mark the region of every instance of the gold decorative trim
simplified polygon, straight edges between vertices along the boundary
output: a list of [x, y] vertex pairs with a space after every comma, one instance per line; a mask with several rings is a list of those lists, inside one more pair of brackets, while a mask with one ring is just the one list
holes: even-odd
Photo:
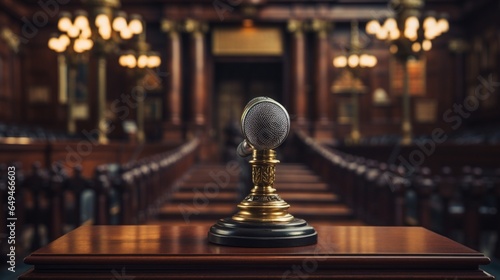
[[252, 167], [252, 179], [254, 186], [250, 193], [238, 206], [239, 212], [232, 217], [234, 220], [244, 222], [255, 222], [270, 223], [287, 222], [291, 221], [295, 218], [287, 211], [290, 205], [283, 200], [277, 193], [273, 185], [275, 181], [275, 166], [280, 162], [276, 158], [276, 152], [273, 150], [260, 150], [262, 151], [253, 150], [253, 159], [249, 161]]

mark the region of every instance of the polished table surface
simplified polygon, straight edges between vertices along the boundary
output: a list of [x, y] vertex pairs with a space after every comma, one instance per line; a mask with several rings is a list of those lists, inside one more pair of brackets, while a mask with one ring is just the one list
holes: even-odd
[[114, 279], [116, 274], [129, 276], [125, 279], [191, 279], [202, 278], [249, 279], [253, 278], [270, 279], [405, 279], [411, 277], [422, 279], [492, 279], [477, 266], [488, 264], [490, 260], [482, 254], [437, 234], [420, 227], [370, 227], [348, 226], [317, 226], [318, 244], [309, 246], [282, 248], [250, 248], [219, 246], [207, 242], [207, 226], [186, 225], [182, 226], [149, 226], [83, 226], [65, 235], [33, 253], [25, 259], [26, 263], [35, 265], [34, 269], [20, 279]]

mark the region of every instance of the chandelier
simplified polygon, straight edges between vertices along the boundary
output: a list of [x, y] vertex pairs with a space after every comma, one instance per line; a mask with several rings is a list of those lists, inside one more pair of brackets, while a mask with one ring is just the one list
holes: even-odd
[[421, 0], [393, 0], [389, 3], [395, 12], [395, 17], [389, 17], [382, 23], [375, 19], [368, 22], [366, 26], [366, 32], [380, 40], [389, 42], [390, 46], [390, 52], [400, 58], [405, 59], [411, 56], [418, 57], [422, 52], [431, 50], [432, 46], [432, 40], [449, 30], [449, 23], [445, 14], [441, 14], [438, 18], [436, 13], [432, 12], [427, 13], [426, 16], [422, 16], [422, 10], [425, 2]]
[[407, 145], [412, 143], [412, 129], [410, 109], [409, 82], [409, 78], [407, 62], [410, 59], [416, 59], [424, 52], [432, 49], [432, 40], [441, 35], [449, 30], [449, 23], [444, 13], [437, 17], [435, 12], [429, 12], [423, 15], [424, 0], [391, 0], [389, 4], [395, 13], [395, 16], [387, 18], [382, 25], [377, 19], [369, 21], [366, 26], [366, 33], [373, 35], [380, 40], [389, 42], [389, 51], [403, 63], [403, 84], [402, 109], [403, 113], [401, 125], [402, 125], [402, 135], [401, 144]]
[[[134, 35], [138, 35], [142, 33], [144, 29], [140, 15], [132, 14], [127, 23], [127, 16], [125, 12], [119, 11], [114, 18], [105, 13], [98, 13], [93, 20], [88, 15], [86, 11], [78, 10], [73, 15], [68, 12], [61, 12], [57, 26], [60, 36], [53, 36], [48, 43], [49, 48], [61, 54], [66, 51], [80, 53], [91, 50], [95, 43], [118, 42], [121, 40], [130, 40]], [[93, 21], [93, 25], [89, 24]]]
[[[57, 24], [58, 34], [52, 36], [48, 42], [48, 48], [62, 55], [59, 58], [69, 58], [70, 68], [78, 61], [87, 59], [86, 53], [92, 50], [97, 58], [97, 107], [96, 126], [98, 133], [99, 143], [104, 144], [108, 142], [107, 135], [108, 127], [105, 115], [106, 105], [106, 56], [111, 53], [119, 52], [119, 43], [140, 36], [145, 36], [145, 26], [140, 15], [134, 13], [129, 16], [124, 12], [120, 10], [120, 0], [87, 0], [83, 2], [88, 6], [88, 12], [84, 10], [78, 10], [73, 13], [61, 12]], [[72, 101], [75, 93], [71, 88], [68, 92], [68, 122], [72, 122]], [[159, 55], [148, 55], [146, 64], [150, 66], [160, 66]], [[133, 60], [129, 57], [121, 60], [132, 66]], [[138, 58], [134, 64], [144, 65], [144, 58]], [[60, 73], [60, 89], [64, 88], [63, 78]], [[74, 123], [67, 126], [73, 128], [70, 132], [74, 131]], [[65, 68], [60, 63], [59, 69]], [[59, 59], [66, 64], [65, 59]]]

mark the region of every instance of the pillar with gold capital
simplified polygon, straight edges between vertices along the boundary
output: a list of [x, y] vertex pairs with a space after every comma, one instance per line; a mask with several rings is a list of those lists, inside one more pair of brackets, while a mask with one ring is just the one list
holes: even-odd
[[290, 20], [288, 23], [288, 29], [292, 34], [291, 40], [292, 48], [291, 52], [292, 58], [292, 66], [291, 79], [292, 83], [291, 87], [292, 91], [292, 97], [295, 119], [293, 120], [297, 126], [302, 127], [307, 126], [307, 107], [306, 84], [306, 46], [305, 29], [306, 25], [305, 22], [298, 20]]
[[191, 56], [192, 60], [191, 65], [191, 82], [192, 86], [191, 91], [191, 97], [192, 125], [199, 128], [207, 124], [207, 94], [206, 65], [205, 34], [209, 27], [205, 23], [191, 19], [187, 19], [183, 28], [191, 35]]
[[166, 99], [167, 116], [166, 121], [163, 126], [163, 140], [170, 140], [174, 141], [182, 139], [182, 59], [182, 43], [180, 35], [181, 27], [180, 23], [169, 20], [162, 20], [162, 31], [167, 33], [167, 41], [168, 47], [167, 64], [168, 62], [167, 71], [168, 74], [167, 79], [169, 80]]
[[315, 85], [315, 105], [316, 119], [314, 125], [314, 137], [318, 140], [327, 140], [332, 139], [333, 135], [332, 136], [333, 131], [332, 122], [329, 116], [328, 111], [329, 100], [328, 96], [329, 90], [329, 64], [330, 60], [329, 53], [328, 34], [333, 29], [333, 25], [329, 21], [317, 19], [312, 22], [312, 28], [315, 33], [315, 45], [316, 49], [315, 64], [315, 78], [316, 76]]

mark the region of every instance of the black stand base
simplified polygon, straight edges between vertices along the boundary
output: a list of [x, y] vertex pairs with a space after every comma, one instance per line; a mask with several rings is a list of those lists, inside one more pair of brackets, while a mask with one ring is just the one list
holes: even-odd
[[317, 234], [314, 228], [308, 225], [305, 220], [296, 218], [290, 222], [278, 223], [261, 223], [239, 222], [229, 218], [219, 220], [215, 225], [213, 225], [208, 233], [208, 241], [215, 244], [240, 247], [292, 247], [310, 245], [317, 243]]

